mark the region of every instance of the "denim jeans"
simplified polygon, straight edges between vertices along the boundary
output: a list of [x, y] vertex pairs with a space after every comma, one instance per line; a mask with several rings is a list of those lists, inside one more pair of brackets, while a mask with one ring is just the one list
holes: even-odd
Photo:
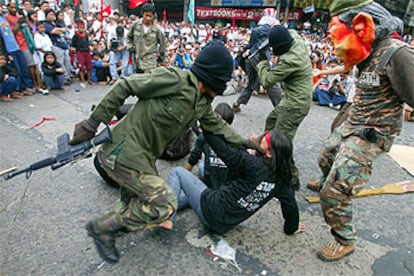
[[[184, 209], [190, 206], [204, 225], [209, 226], [205, 219], [202, 212], [201, 207], [200, 201], [201, 195], [204, 190], [208, 188], [203, 182], [189, 171], [182, 167], [176, 167], [170, 171], [167, 179], [167, 183], [171, 186], [177, 197], [178, 203], [178, 210]], [[170, 220], [175, 221], [176, 211], [170, 218]]]
[[18, 84], [16, 90], [18, 91], [22, 91], [26, 89], [27, 88], [33, 88], [34, 84], [31, 78], [28, 67], [25, 62], [24, 57], [21, 51], [19, 49], [18, 51], [14, 51], [9, 53], [9, 55], [11, 55], [13, 59], [13, 65], [15, 69], [19, 72]]
[[9, 95], [16, 90], [18, 83], [17, 78], [13, 76], [9, 76], [7, 80], [4, 82], [0, 82], [0, 95]]
[[48, 90], [49, 89], [62, 89], [64, 85], [65, 79], [65, 75], [63, 74], [58, 74], [54, 76], [48, 76], [44, 75], [44, 82]]
[[113, 80], [117, 80], [119, 77], [117, 70], [119, 60], [121, 60], [121, 77], [128, 76], [128, 66], [129, 56], [129, 52], [127, 49], [115, 52], [111, 51], [110, 54], [110, 73]]

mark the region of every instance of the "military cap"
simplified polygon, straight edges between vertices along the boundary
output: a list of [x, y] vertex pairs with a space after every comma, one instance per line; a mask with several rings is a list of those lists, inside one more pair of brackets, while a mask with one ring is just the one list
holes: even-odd
[[374, 1], [372, 0], [333, 0], [329, 7], [330, 15], [333, 16], [337, 15], [349, 10], [361, 8], [370, 4]]

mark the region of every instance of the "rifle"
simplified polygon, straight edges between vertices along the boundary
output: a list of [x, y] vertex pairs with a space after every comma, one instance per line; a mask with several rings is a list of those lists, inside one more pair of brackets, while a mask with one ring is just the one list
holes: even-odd
[[69, 163], [82, 158], [86, 157], [89, 153], [90, 149], [95, 146], [112, 140], [111, 133], [109, 127], [107, 127], [90, 140], [82, 142], [76, 145], [71, 145], [68, 143], [70, 139], [69, 134], [66, 133], [61, 135], [57, 138], [57, 145], [58, 149], [56, 155], [37, 162], [24, 169], [15, 172], [9, 173], [3, 177], [6, 181], [22, 173], [26, 173], [26, 178], [29, 179], [33, 171], [46, 167], [50, 165], [52, 170], [55, 170]]

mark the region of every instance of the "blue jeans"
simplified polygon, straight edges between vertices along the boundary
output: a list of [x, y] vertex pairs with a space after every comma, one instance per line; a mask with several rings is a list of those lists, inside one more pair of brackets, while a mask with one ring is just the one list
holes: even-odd
[[0, 82], [0, 95], [9, 95], [14, 91], [16, 90], [18, 83], [18, 82], [17, 78], [13, 76], [9, 76], [5, 82]]
[[115, 52], [111, 51], [110, 54], [110, 73], [113, 80], [117, 80], [119, 77], [117, 70], [119, 60], [121, 60], [121, 77], [128, 76], [128, 69], [129, 55], [129, 51], [127, 49]]
[[57, 74], [59, 75], [52, 76], [48, 76], [44, 75], [44, 82], [47, 88], [50, 89], [62, 89], [64, 85], [65, 79], [65, 75], [63, 74]]
[[19, 72], [19, 76], [18, 83], [16, 90], [18, 91], [22, 91], [26, 89], [27, 88], [33, 88], [34, 84], [31, 78], [26, 62], [22, 53], [19, 49], [18, 51], [14, 51], [9, 53], [10, 57], [11, 55], [13, 59], [13, 65], [18, 72]]
[[205, 173], [205, 162], [204, 160], [200, 160], [197, 165], [198, 166], [199, 176], [202, 179], [204, 179]]
[[[204, 225], [208, 226], [201, 209], [200, 199], [203, 191], [208, 188], [203, 182], [189, 171], [182, 167], [176, 167], [170, 171], [167, 179], [167, 183], [171, 186], [177, 197], [178, 203], [178, 207], [177, 211], [188, 207], [189, 205], [193, 209], [197, 216]], [[176, 216], [176, 212], [169, 218], [174, 222]]]

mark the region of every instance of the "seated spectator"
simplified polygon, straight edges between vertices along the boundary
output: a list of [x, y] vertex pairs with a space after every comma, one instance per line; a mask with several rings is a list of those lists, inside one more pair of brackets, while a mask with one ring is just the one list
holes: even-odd
[[346, 103], [351, 90], [354, 89], [354, 81], [350, 70], [346, 72], [341, 74], [339, 79], [335, 78], [332, 82], [330, 86], [327, 90], [321, 89], [315, 90], [314, 95], [321, 106], [328, 106], [335, 109], [339, 110]]
[[10, 102], [13, 99], [11, 98], [18, 99], [22, 98], [22, 96], [18, 95], [16, 91], [18, 83], [18, 78], [19, 74], [11, 65], [7, 63], [7, 58], [6, 54], [1, 53], [0, 56], [0, 101]]
[[109, 84], [111, 80], [110, 72], [109, 67], [109, 63], [102, 60], [102, 54], [97, 51], [93, 51], [92, 56], [92, 63], [93, 67], [91, 71], [91, 80], [94, 82], [104, 82]]
[[[330, 104], [335, 93], [331, 93], [329, 90], [333, 91], [331, 88], [337, 84], [340, 78], [340, 74], [335, 74], [333, 75], [329, 75], [322, 77], [314, 84], [313, 97], [312, 96], [313, 101], [317, 101], [321, 106], [329, 106], [329, 102]], [[338, 67], [338, 60], [334, 59], [330, 61], [329, 65], [329, 69], [332, 69]]]
[[64, 89], [65, 77], [65, 70], [62, 65], [58, 62], [57, 61], [54, 52], [48, 52], [44, 53], [44, 60], [42, 64], [42, 69], [44, 80], [46, 86], [48, 91], [52, 89], [61, 89], [66, 90]]
[[183, 69], [190, 69], [191, 65], [191, 60], [187, 59], [189, 54], [185, 52], [184, 47], [181, 46], [181, 47], [176, 50], [173, 56], [170, 60], [170, 64], [176, 67]]

